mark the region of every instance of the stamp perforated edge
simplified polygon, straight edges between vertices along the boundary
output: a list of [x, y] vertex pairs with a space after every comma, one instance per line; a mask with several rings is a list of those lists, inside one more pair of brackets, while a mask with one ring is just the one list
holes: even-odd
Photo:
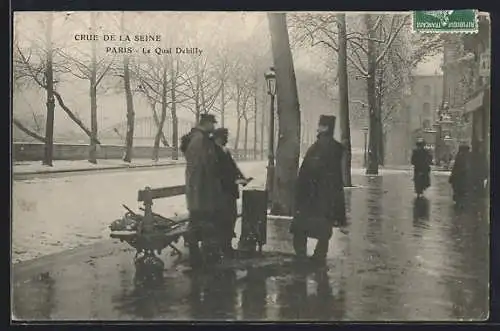
[[422, 10], [416, 11], [412, 11], [412, 16], [411, 14], [412, 19], [411, 23], [412, 29], [412, 33], [422, 33], [427, 34], [444, 33], [471, 34], [477, 34], [478, 32], [479, 20], [479, 15], [483, 13], [481, 13], [476, 9], [470, 9], [474, 12], [475, 20], [475, 29], [460, 30], [456, 29], [420, 29], [416, 30], [414, 22], [415, 18], [415, 13], [417, 12], [424, 11]]

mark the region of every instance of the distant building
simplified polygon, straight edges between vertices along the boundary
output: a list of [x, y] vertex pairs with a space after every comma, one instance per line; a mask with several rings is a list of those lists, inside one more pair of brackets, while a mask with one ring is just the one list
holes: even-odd
[[[438, 117], [438, 111], [443, 99], [443, 74], [441, 70], [441, 59], [437, 56], [421, 64], [413, 71], [409, 90], [406, 94], [405, 103], [406, 106], [408, 138], [407, 143], [407, 151], [411, 150], [415, 144], [417, 137], [424, 137], [429, 148], [434, 149], [435, 140], [435, 135], [433, 134]], [[407, 153], [408, 160], [411, 153]]]
[[432, 130], [438, 118], [437, 110], [438, 110], [442, 102], [443, 92], [443, 76], [441, 72], [436, 72], [433, 74], [425, 74], [427, 75], [417, 74], [412, 76], [411, 93], [407, 101], [409, 116], [409, 126], [412, 133], [416, 133], [418, 131]]

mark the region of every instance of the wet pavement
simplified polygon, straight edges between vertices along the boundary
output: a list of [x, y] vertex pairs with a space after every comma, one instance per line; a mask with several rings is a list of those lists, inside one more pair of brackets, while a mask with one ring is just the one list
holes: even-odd
[[[78, 250], [19, 264], [14, 267], [13, 310], [18, 319], [58, 319], [161, 320], [268, 320], [405, 321], [434, 321], [485, 320], [489, 314], [489, 224], [485, 204], [467, 209], [458, 209], [453, 206], [447, 173], [435, 172], [425, 199], [416, 199], [412, 189], [412, 174], [407, 171], [382, 171], [382, 176], [368, 177], [356, 174], [352, 177], [356, 187], [345, 191], [349, 222], [347, 235], [335, 230], [331, 241], [326, 268], [299, 265], [285, 266], [281, 265], [201, 273], [187, 273], [185, 267], [174, 265], [174, 258], [164, 252], [162, 256], [166, 263], [163, 283], [141, 287], [134, 283], [133, 251], [124, 243], [106, 241], [82, 252]], [[268, 242], [264, 250], [292, 253], [288, 221], [273, 221], [268, 224]], [[314, 240], [309, 240], [309, 252], [314, 248]]]
[[[116, 219], [122, 217], [125, 211], [121, 205], [125, 204], [137, 212], [140, 205], [137, 201], [137, 191], [147, 186], [156, 187], [172, 186], [184, 184], [185, 165], [171, 168], [156, 168], [101, 172], [95, 171], [64, 176], [57, 174], [53, 177], [43, 174], [38, 178], [13, 181], [12, 212], [12, 261], [15, 263], [93, 243], [97, 241], [109, 238], [109, 224]], [[179, 196], [168, 199], [156, 200], [153, 208], [163, 214], [186, 213], [185, 196]], [[256, 177], [264, 172], [266, 162], [258, 161], [239, 162], [241, 169], [246, 175]]]

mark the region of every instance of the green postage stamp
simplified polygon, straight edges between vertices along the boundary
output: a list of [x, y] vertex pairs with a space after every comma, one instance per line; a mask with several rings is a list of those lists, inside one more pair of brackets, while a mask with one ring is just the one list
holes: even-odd
[[460, 10], [440, 10], [418, 11], [413, 11], [413, 31], [421, 33], [478, 33], [478, 11], [471, 9], [462, 9]]

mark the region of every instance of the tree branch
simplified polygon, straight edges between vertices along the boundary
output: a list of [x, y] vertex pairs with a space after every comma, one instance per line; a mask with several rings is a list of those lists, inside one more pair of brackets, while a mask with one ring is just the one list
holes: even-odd
[[53, 92], [58, 102], [58, 103], [61, 107], [76, 124], [88, 135], [88, 137], [92, 139], [95, 143], [100, 145], [101, 144], [99, 140], [97, 138], [93, 138], [92, 135], [91, 131], [85, 126], [79, 118], [75, 116], [75, 115], [65, 104], [61, 96], [58, 92], [54, 90]]
[[98, 78], [96, 81], [96, 86], [98, 86], [101, 81], [104, 77], [111, 67], [113, 63], [113, 60], [111, 60], [102, 73]]
[[23, 125], [20, 121], [13, 118], [13, 124], [17, 127], [22, 131], [31, 137], [41, 142], [46, 143], [45, 138], [32, 131]]
[[376, 61], [377, 65], [383, 58], [389, 49], [401, 30], [406, 23], [408, 16], [405, 16], [400, 25], [397, 27], [395, 32], [390, 36], [389, 40], [386, 45], [384, 49], [381, 54], [377, 57]]

